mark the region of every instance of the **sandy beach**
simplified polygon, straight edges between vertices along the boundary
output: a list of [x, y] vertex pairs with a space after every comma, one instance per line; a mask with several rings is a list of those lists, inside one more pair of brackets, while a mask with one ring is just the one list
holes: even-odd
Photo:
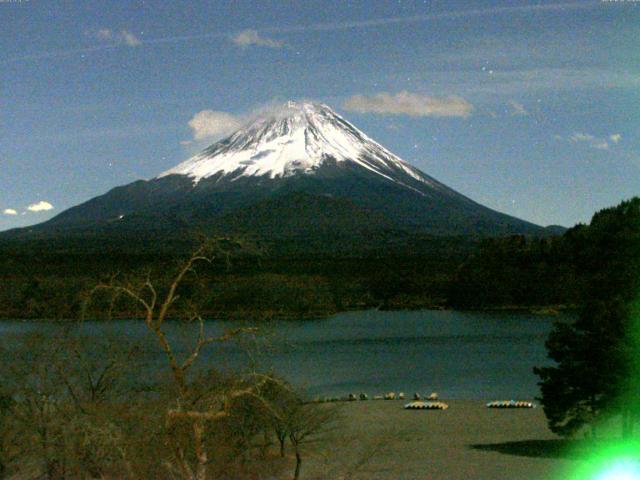
[[542, 409], [486, 409], [484, 401], [448, 401], [449, 409], [444, 411], [409, 411], [402, 408], [405, 401], [359, 401], [340, 404], [341, 428], [329, 434], [309, 452], [303, 470], [303, 479], [329, 479], [346, 478], [359, 479], [514, 480], [562, 479], [562, 471], [575, 462], [556, 452], [561, 441], [548, 430]]

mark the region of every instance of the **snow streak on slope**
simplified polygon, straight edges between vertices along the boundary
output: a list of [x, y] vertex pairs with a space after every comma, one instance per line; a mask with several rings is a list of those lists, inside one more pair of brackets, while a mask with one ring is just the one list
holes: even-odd
[[351, 162], [389, 180], [417, 191], [397, 178], [398, 173], [403, 173], [429, 186], [439, 188], [440, 184], [426, 176], [372, 140], [326, 106], [310, 103], [288, 102], [280, 111], [262, 117], [223, 140], [212, 145], [197, 155], [163, 173], [159, 177], [175, 174], [188, 176], [196, 183], [205, 178], [220, 174], [220, 179], [225, 178], [232, 181], [238, 178], [250, 176], [286, 177], [298, 174], [313, 174], [327, 159], [339, 162]]

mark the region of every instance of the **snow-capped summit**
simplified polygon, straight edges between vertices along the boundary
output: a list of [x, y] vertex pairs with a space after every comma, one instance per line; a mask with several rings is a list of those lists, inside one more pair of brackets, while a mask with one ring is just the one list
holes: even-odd
[[405, 162], [361, 132], [326, 105], [304, 102], [290, 102], [264, 113], [228, 137], [210, 146], [197, 155], [152, 179], [138, 181], [119, 187], [63, 212], [39, 227], [43, 230], [77, 231], [134, 232], [169, 232], [173, 235], [196, 231], [249, 234], [269, 238], [317, 239], [319, 234], [351, 238], [356, 245], [368, 241], [370, 231], [375, 238], [384, 238], [391, 231], [427, 233], [431, 235], [498, 235], [518, 233], [544, 234], [543, 228], [484, 207]]
[[196, 183], [203, 179], [218, 175], [232, 181], [242, 177], [265, 176], [269, 178], [286, 177], [298, 174], [314, 174], [326, 161], [350, 162], [394, 182], [407, 186], [396, 173], [400, 172], [434, 187], [436, 183], [371, 139], [324, 104], [290, 101], [280, 107], [262, 115], [230, 136], [210, 146], [200, 153], [158, 176], [159, 178], [175, 174], [188, 176]]

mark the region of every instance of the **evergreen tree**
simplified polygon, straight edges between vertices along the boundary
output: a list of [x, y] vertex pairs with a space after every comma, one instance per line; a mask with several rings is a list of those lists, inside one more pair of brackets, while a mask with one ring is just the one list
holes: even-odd
[[571, 435], [585, 425], [594, 425], [596, 420], [604, 415], [623, 415], [623, 434], [631, 435], [638, 406], [640, 351], [640, 318], [638, 304], [640, 269], [640, 198], [636, 198], [595, 214], [589, 227], [578, 229], [565, 235], [566, 241], [577, 248], [575, 252], [577, 273], [583, 279], [582, 305], [579, 317], [573, 324], [557, 323], [546, 344], [549, 357], [556, 362], [556, 366], [533, 369], [540, 378], [541, 400], [551, 430], [562, 435]]

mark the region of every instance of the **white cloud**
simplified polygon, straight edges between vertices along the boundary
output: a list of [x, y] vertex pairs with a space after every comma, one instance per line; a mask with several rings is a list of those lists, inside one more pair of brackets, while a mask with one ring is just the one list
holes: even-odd
[[566, 138], [559, 135], [554, 135], [554, 138], [561, 140], [566, 140], [571, 143], [578, 144], [585, 144], [591, 148], [602, 150], [607, 150], [614, 144], [618, 144], [622, 137], [621, 134], [616, 133], [612, 134], [607, 137], [598, 137], [591, 134], [580, 132], [576, 132]]
[[103, 28], [98, 30], [95, 35], [98, 39], [105, 40], [112, 40], [113, 36], [113, 33], [111, 29], [107, 29]]
[[142, 44], [141, 40], [136, 36], [132, 33], [124, 30], [119, 33], [119, 35], [123, 42], [129, 46], [138, 46]]
[[529, 113], [526, 109], [523, 104], [520, 103], [513, 100], [509, 100], [509, 105], [512, 109], [512, 115], [517, 116], [525, 116], [529, 114]]
[[256, 30], [248, 29], [238, 33], [231, 38], [232, 42], [238, 46], [245, 48], [251, 46], [261, 46], [271, 48], [279, 48], [283, 46], [284, 42], [260, 36]]
[[3, 214], [8, 215], [17, 215], [17, 211], [16, 210], [11, 208], [8, 208], [3, 210]]
[[194, 115], [188, 123], [189, 127], [193, 130], [193, 136], [194, 140], [211, 140], [219, 138], [236, 130], [242, 125], [242, 121], [236, 116], [227, 112], [208, 110], [202, 110]]
[[54, 207], [49, 202], [45, 201], [39, 201], [28, 206], [27, 209], [28, 210], [32, 212], [36, 212], [52, 210]]
[[195, 114], [188, 123], [193, 132], [193, 138], [180, 141], [181, 145], [192, 148], [201, 148], [203, 141], [211, 142], [219, 139], [234, 132], [246, 124], [261, 118], [286, 114], [287, 107], [274, 100], [261, 105], [246, 113], [238, 115], [226, 112], [207, 109], [201, 111]]
[[122, 44], [133, 47], [138, 46], [142, 44], [141, 40], [134, 34], [126, 30], [122, 30], [118, 32], [112, 30], [107, 28], [103, 28], [94, 32], [94, 36], [99, 40]]
[[346, 100], [343, 105], [345, 109], [361, 113], [369, 113], [399, 115], [445, 117], [468, 117], [474, 109], [473, 105], [463, 98], [458, 96], [436, 97], [406, 91], [402, 91], [394, 95], [384, 92], [372, 96], [356, 95]]
[[593, 142], [595, 139], [594, 135], [577, 132], [573, 134], [568, 138], [572, 143], [585, 142]]

